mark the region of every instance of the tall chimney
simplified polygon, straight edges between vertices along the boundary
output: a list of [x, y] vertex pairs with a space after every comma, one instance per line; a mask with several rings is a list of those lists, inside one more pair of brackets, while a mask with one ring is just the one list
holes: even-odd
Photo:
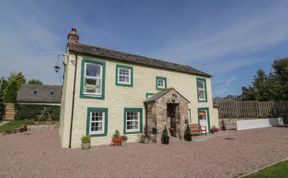
[[68, 43], [72, 42], [73, 43], [78, 43], [79, 41], [79, 37], [77, 33], [77, 29], [76, 28], [72, 28], [70, 33], [68, 35]]

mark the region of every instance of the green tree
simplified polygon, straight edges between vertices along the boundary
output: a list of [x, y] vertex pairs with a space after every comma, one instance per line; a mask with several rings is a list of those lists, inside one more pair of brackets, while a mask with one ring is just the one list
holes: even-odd
[[27, 81], [26, 80], [22, 72], [16, 73], [17, 72], [12, 72], [9, 77], [8, 80], [8, 82], [13, 81], [13, 80], [16, 81], [17, 85], [17, 90], [19, 90], [22, 84], [23, 84]]
[[264, 70], [260, 69], [257, 71], [251, 86], [247, 87], [242, 87], [242, 96], [243, 100], [258, 100], [262, 101], [277, 100], [288, 100], [288, 58], [280, 58], [276, 60], [275, 60], [272, 65], [272, 72], [268, 75], [266, 74]]
[[43, 85], [42, 81], [41, 81], [37, 79], [32, 79], [28, 81], [28, 84], [34, 84], [39, 85]]
[[11, 80], [13, 81], [9, 82], [5, 89], [6, 92], [4, 93], [4, 97], [3, 101], [7, 103], [14, 103], [16, 102], [17, 92], [17, 82], [15, 80]]

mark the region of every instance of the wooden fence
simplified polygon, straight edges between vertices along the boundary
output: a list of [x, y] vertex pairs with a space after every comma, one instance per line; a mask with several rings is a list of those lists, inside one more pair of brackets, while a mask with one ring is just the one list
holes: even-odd
[[214, 104], [219, 107], [219, 117], [222, 118], [254, 118], [275, 117], [283, 117], [283, 118], [287, 123], [288, 119], [288, 101], [281, 101], [275, 102], [271, 101], [267, 102], [251, 101], [247, 101], [227, 100], [217, 100], [219, 101], [214, 101]]

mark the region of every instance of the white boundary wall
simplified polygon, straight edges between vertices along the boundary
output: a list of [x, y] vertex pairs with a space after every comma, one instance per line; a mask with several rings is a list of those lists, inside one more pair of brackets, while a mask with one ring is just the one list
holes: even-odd
[[238, 120], [237, 121], [237, 130], [253, 129], [256, 128], [263, 128], [267, 127], [278, 126], [283, 125], [283, 119], [281, 118], [268, 118], [258, 119], [254, 119], [250, 118], [252, 119]]

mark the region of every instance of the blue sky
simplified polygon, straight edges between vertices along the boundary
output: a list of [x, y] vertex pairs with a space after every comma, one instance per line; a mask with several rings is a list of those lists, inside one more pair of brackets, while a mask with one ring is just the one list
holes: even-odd
[[271, 64], [275, 58], [288, 56], [288, 0], [243, 0], [239, 1], [227, 0], [183, 1], [169, 0], [145, 0], [141, 1], [129, 0], [76, 1], [38, 0], [27, 0], [23, 1], [3, 0], [0, 7], [0, 58], [1, 62], [0, 69], [0, 76], [7, 76], [14, 71], [22, 71], [27, 79], [39, 79], [48, 84], [62, 84], [62, 74], [54, 72], [53, 67], [57, 62], [57, 55], [64, 52], [67, 40], [67, 34], [72, 27], [77, 27], [81, 43], [86, 43], [175, 62], [190, 65], [213, 75], [213, 96], [237, 95], [241, 93], [241, 87], [250, 84], [257, 69], [262, 68], [267, 72], [271, 72]]

